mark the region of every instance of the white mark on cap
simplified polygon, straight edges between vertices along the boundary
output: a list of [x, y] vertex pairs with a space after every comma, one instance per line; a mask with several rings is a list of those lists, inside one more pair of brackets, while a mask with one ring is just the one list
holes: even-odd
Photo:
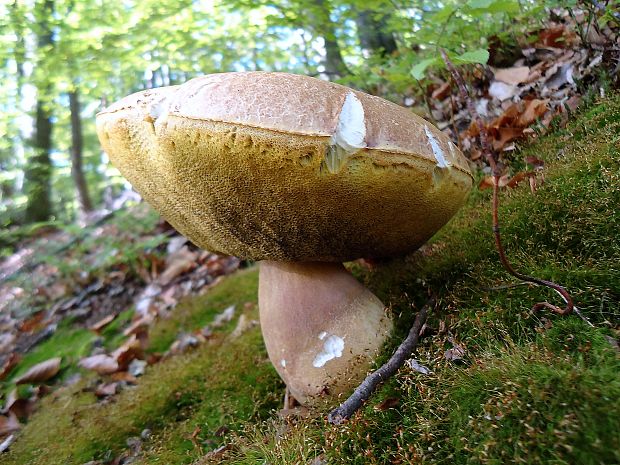
[[324, 331], [320, 333], [318, 337], [321, 341], [322, 340], [327, 336], [327, 332]]
[[364, 140], [366, 135], [365, 118], [364, 110], [360, 101], [353, 92], [349, 92], [346, 96], [339, 117], [335, 133], [332, 139], [334, 144], [339, 146], [349, 153], [355, 152], [362, 148], [367, 147]]
[[328, 150], [326, 156], [326, 164], [329, 171], [333, 173], [337, 172], [347, 159], [351, 155], [366, 147], [365, 139], [366, 135], [365, 118], [364, 110], [360, 101], [353, 92], [349, 92], [346, 96], [337, 123], [336, 130], [331, 139], [331, 145]]
[[163, 116], [167, 116], [169, 104], [168, 99], [164, 97], [152, 103], [149, 110], [149, 116], [155, 120]]
[[283, 359], [280, 361], [280, 365], [284, 368], [286, 368], [286, 361], [287, 360]]
[[449, 166], [449, 162], [446, 160], [445, 155], [438, 142], [431, 132], [427, 126], [425, 126], [425, 133], [428, 139], [432, 149], [437, 162], [437, 166], [440, 168], [445, 168]]
[[344, 340], [336, 335], [331, 335], [326, 338], [324, 342], [323, 349], [315, 358], [312, 365], [316, 368], [320, 368], [324, 366], [327, 362], [335, 358], [341, 357], [343, 352], [344, 346]]

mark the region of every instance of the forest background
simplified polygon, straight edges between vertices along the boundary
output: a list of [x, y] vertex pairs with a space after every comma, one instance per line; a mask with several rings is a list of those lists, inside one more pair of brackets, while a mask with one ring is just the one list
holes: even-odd
[[[81, 0], [4, 0], [0, 5], [0, 224], [4, 230], [0, 240], [1, 255], [9, 255], [21, 237], [18, 226], [35, 222], [70, 223], [96, 208], [113, 208], [114, 200], [127, 186], [100, 148], [94, 128], [95, 114], [107, 105], [128, 94], [147, 88], [177, 84], [202, 74], [231, 71], [258, 70], [299, 73], [332, 80], [390, 99], [424, 114], [423, 100], [430, 87], [428, 73], [439, 61], [439, 47], [447, 49], [457, 64], [475, 62], [507, 67], [534, 36], [522, 33], [541, 26], [554, 7], [571, 12], [577, 3], [571, 0], [536, 2], [528, 0], [487, 0], [449, 1], [403, 0], [343, 1], [339, 0], [213, 1], [170, 0], [123, 1]], [[599, 14], [597, 22], [613, 19], [612, 13]], [[587, 3], [593, 12], [600, 6], [597, 2]]]

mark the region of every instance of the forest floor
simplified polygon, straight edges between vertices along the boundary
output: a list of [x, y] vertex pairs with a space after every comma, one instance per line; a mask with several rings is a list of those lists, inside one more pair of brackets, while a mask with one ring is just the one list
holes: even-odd
[[[5, 357], [2, 384], [5, 410], [0, 429], [12, 433], [2, 464], [117, 464], [244, 463], [248, 464], [503, 463], [611, 464], [620, 462], [620, 245], [620, 95], [591, 96], [568, 123], [513, 154], [514, 170], [524, 169], [527, 157], [545, 161], [535, 194], [525, 184], [502, 192], [500, 213], [506, 249], [517, 270], [564, 284], [584, 317], [530, 311], [535, 302], [559, 298], [551, 291], [517, 283], [503, 270], [497, 258], [490, 226], [490, 191], [475, 190], [460, 213], [428, 244], [414, 254], [369, 268], [362, 261], [349, 264], [349, 269], [390, 307], [398, 326], [380, 361], [384, 362], [407, 331], [430, 290], [439, 295], [439, 304], [428, 319], [428, 330], [414, 355], [415, 360], [386, 382], [354, 418], [340, 426], [327, 424], [325, 411], [299, 411], [297, 416], [282, 416], [284, 387], [268, 359], [257, 322], [257, 266], [198, 251], [158, 223], [155, 215], [141, 205], [87, 231], [71, 231], [71, 247], [55, 254], [61, 240], [34, 242], [30, 254], [57, 255], [57, 262], [11, 276], [11, 293], [3, 286], [5, 306], [20, 300], [20, 291], [32, 293], [30, 312], [18, 322], [8, 347], [26, 347], [18, 364]], [[42, 367], [38, 376], [29, 368], [57, 357], [62, 359]], [[82, 275], [82, 294], [66, 288]], [[48, 301], [56, 311], [35, 311]]]

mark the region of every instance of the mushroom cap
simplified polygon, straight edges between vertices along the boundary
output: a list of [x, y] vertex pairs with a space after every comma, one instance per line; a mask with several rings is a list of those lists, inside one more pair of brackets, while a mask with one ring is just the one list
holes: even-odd
[[441, 131], [412, 112], [386, 100], [319, 79], [283, 73], [251, 72], [206, 75], [180, 85], [137, 92], [119, 101], [97, 115], [97, 134], [111, 161], [149, 203], [180, 232], [204, 249], [256, 260], [319, 261], [344, 261], [364, 257], [385, 257], [403, 254], [417, 249], [451, 218], [464, 202], [473, 180], [465, 157]]

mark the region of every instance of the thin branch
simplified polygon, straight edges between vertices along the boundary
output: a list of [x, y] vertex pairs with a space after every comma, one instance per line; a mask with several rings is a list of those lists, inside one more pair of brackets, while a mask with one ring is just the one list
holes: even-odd
[[501, 263], [508, 272], [520, 280], [544, 286], [554, 289], [562, 298], [566, 304], [563, 309], [548, 302], [541, 302], [534, 305], [532, 310], [536, 311], [546, 308], [556, 313], [564, 315], [573, 311], [574, 307], [573, 300], [567, 291], [561, 286], [553, 282], [529, 276], [516, 271], [508, 260], [504, 249], [501, 240], [498, 212], [499, 202], [499, 180], [502, 174], [503, 167], [490, 148], [486, 128], [473, 103], [462, 77], [453, 64], [444, 49], [439, 50], [446, 65], [458, 87], [462, 99], [466, 102], [468, 110], [478, 127], [480, 143], [483, 153], [492, 171], [493, 179], [493, 225], [492, 229], [494, 234], [495, 242]]
[[373, 393], [380, 383], [393, 376], [411, 355], [418, 342], [421, 330], [426, 320], [429, 310], [435, 305], [435, 299], [431, 298], [422, 308], [417, 315], [413, 325], [406, 339], [402, 342], [388, 361], [378, 369], [369, 375], [365, 379], [348, 399], [339, 406], [331, 411], [328, 416], [328, 421], [333, 424], [340, 424], [352, 416]]

